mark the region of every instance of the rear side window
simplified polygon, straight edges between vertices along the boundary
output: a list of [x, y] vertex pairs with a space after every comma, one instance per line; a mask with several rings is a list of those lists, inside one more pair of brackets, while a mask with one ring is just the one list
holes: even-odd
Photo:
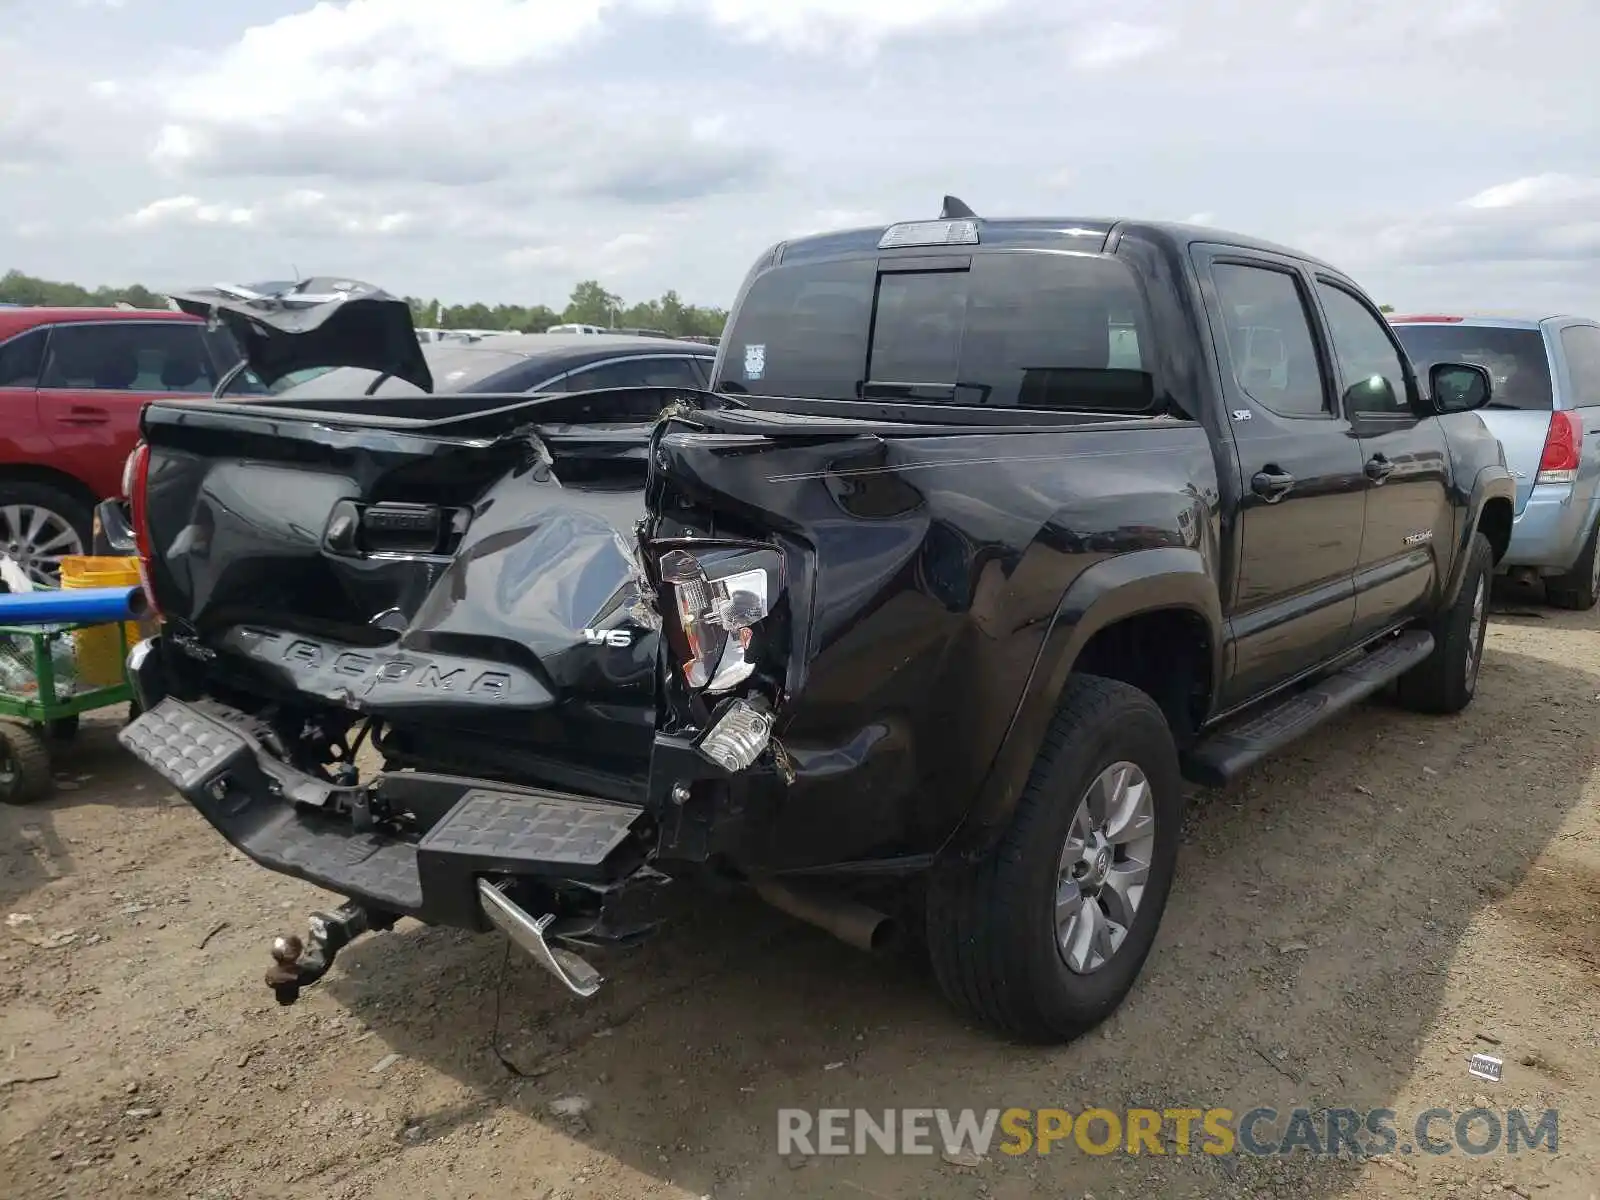
[[[437, 342], [423, 345], [423, 355], [432, 373], [435, 393], [447, 393], [512, 390], [499, 385], [500, 377], [529, 360], [514, 351], [491, 349], [480, 343]], [[341, 399], [363, 397], [416, 396], [424, 393], [410, 383], [361, 368], [342, 367], [315, 374], [303, 381], [279, 388], [278, 395], [286, 399]]]
[[37, 329], [11, 339], [0, 346], [0, 387], [17, 388], [32, 388], [37, 386], [46, 342], [46, 330]]
[[853, 260], [774, 269], [759, 277], [749, 289], [723, 342], [723, 365], [717, 387], [733, 392], [843, 400], [858, 399], [857, 383], [864, 378], [877, 268], [873, 261]]
[[576, 371], [569, 375], [562, 390], [573, 392], [609, 388], [636, 387], [675, 387], [699, 389], [705, 385], [687, 358], [641, 358], [632, 360], [610, 363]]
[[758, 278], [747, 293], [725, 338], [718, 386], [726, 391], [841, 400], [872, 399], [1084, 411], [1148, 411], [1153, 401], [1153, 381], [1140, 355], [1141, 331], [1147, 323], [1142, 298], [1126, 265], [1113, 258], [1072, 253], [992, 252], [973, 254], [969, 268], [918, 270], [909, 262], [861, 260], [777, 268]]
[[1271, 412], [1290, 417], [1322, 417], [1328, 410], [1323, 380], [1304, 298], [1295, 276], [1288, 272], [1261, 266], [1219, 263], [1212, 267], [1231, 370], [1237, 384], [1249, 396]]
[[147, 321], [130, 321], [114, 324], [92, 325], [63, 324], [53, 328], [41, 378], [41, 387], [168, 393], [212, 393], [218, 378], [199, 324]]
[[1484, 367], [1491, 375], [1494, 393], [1489, 408], [1551, 411], [1554, 403], [1548, 356], [1543, 334], [1537, 329], [1512, 329], [1488, 326], [1414, 324], [1403, 322], [1392, 325], [1420, 380], [1426, 380], [1433, 365], [1440, 363], [1467, 363]]
[[1573, 393], [1571, 406], [1600, 406], [1600, 326], [1573, 326], [1562, 330], [1561, 337]]

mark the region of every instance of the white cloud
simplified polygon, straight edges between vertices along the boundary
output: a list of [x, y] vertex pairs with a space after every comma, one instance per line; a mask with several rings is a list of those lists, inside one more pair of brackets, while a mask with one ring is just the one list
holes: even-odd
[[562, 54], [600, 32], [608, 18], [621, 25], [634, 13], [688, 13], [745, 39], [814, 49], [842, 42], [871, 46], [895, 36], [941, 28], [970, 26], [1005, 8], [1012, 0], [673, 0], [361, 0], [322, 0], [311, 8], [250, 27], [204, 71], [162, 87], [166, 103], [177, 118], [210, 125], [266, 127], [307, 112], [341, 115], [421, 102], [456, 79], [526, 69]]
[[1536, 263], [1593, 271], [1600, 266], [1600, 178], [1547, 174], [1495, 184], [1442, 211], [1421, 213], [1377, 228], [1374, 245], [1395, 262], [1431, 265], [1494, 261]]
[[577, 258], [569, 248], [557, 244], [523, 245], [505, 254], [505, 264], [516, 270], [541, 269], [554, 269], [565, 270], [577, 264]]
[[712, 23], [750, 41], [774, 43], [796, 49], [815, 50], [841, 47], [870, 50], [893, 38], [978, 27], [1009, 7], [1009, 0], [771, 0], [657, 0], [645, 7], [670, 8], [703, 13]]
[[1301, 240], [1311, 249], [1321, 252], [1393, 302], [1412, 308], [1443, 306], [1496, 310], [1577, 311], [1600, 315], [1600, 178], [1551, 173], [1515, 179], [1481, 188], [1461, 200], [1394, 218], [1374, 218], [1307, 235]]
[[1307, 0], [1293, 13], [1293, 23], [1301, 30], [1321, 36], [1330, 34], [1342, 38], [1449, 38], [1466, 36], [1492, 29], [1505, 22], [1506, 12], [1499, 0], [1409, 0], [1405, 3], [1392, 3], [1387, 0]]
[[1114, 20], [1071, 31], [1067, 35], [1068, 55], [1071, 62], [1080, 69], [1097, 70], [1117, 67], [1151, 56], [1175, 42], [1176, 35], [1173, 29], [1156, 25], [1134, 24]]
[[804, 228], [796, 228], [795, 234], [855, 228], [862, 228], [889, 224], [888, 218], [879, 210], [851, 208], [825, 208], [813, 213]]
[[308, 9], [248, 28], [208, 69], [168, 85], [164, 96], [173, 114], [199, 122], [260, 127], [308, 111], [324, 113], [422, 99], [462, 74], [509, 70], [557, 54], [596, 29], [608, 0], [351, 0], [345, 5], [323, 0]]
[[149, 228], [172, 224], [216, 224], [249, 225], [254, 218], [254, 210], [247, 208], [204, 204], [199, 198], [189, 195], [180, 195], [155, 200], [122, 219], [125, 225], [133, 229]]
[[188, 226], [246, 229], [253, 233], [266, 229], [287, 236], [315, 236], [333, 233], [357, 237], [387, 237], [408, 231], [415, 219], [409, 212], [357, 207], [331, 202], [325, 194], [312, 189], [298, 189], [275, 198], [248, 204], [207, 203], [191, 194], [160, 198], [123, 217], [119, 223], [132, 231]]
[[1583, 178], [1555, 173], [1547, 173], [1518, 179], [1488, 188], [1464, 200], [1462, 206], [1477, 209], [1501, 209], [1593, 204], [1600, 210], [1600, 178]]
[[652, 234], [631, 230], [609, 238], [597, 245], [584, 246], [553, 242], [534, 243], [521, 246], [504, 255], [505, 265], [517, 271], [540, 270], [570, 270], [583, 267], [603, 274], [623, 270], [640, 255], [648, 252], [657, 242]]
[[176, 176], [322, 176], [476, 184], [509, 174], [506, 138], [486, 136], [485, 124], [503, 132], [507, 122], [447, 96], [453, 84], [490, 86], [517, 71], [522, 139], [527, 140], [531, 116], [547, 135], [551, 190], [657, 200], [697, 194], [696, 180], [712, 188], [762, 175], [764, 155], [734, 134], [726, 113], [698, 113], [666, 129], [646, 100], [628, 96], [609, 120], [592, 110], [606, 105], [591, 86], [552, 85], [544, 77], [561, 59], [608, 30], [615, 34], [639, 17], [695, 18], [740, 40], [798, 50], [838, 49], [868, 55], [886, 40], [978, 25], [1014, 0], [780, 0], [350, 0], [342, 5], [323, 0], [311, 8], [250, 27], [202, 69], [176, 79], [165, 74], [148, 82], [146, 94], [168, 115], [149, 151], [152, 164]]

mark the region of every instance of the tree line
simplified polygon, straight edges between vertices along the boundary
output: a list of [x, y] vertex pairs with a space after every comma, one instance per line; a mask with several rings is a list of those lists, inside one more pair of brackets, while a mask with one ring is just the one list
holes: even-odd
[[[437, 300], [405, 296], [417, 326], [452, 329], [514, 330], [538, 333], [555, 324], [578, 323], [607, 327], [651, 329], [676, 336], [720, 336], [727, 316], [725, 309], [687, 304], [671, 289], [657, 299], [629, 304], [594, 280], [577, 283], [562, 311], [543, 305], [446, 305]], [[86, 288], [80, 285], [36, 278], [14, 269], [0, 277], [0, 303], [75, 307], [126, 304], [139, 308], [166, 308], [165, 297], [143, 286]]]
[[721, 336], [727, 316], [726, 309], [686, 304], [673, 289], [656, 299], [628, 304], [619, 296], [605, 289], [598, 281], [588, 280], [576, 284], [564, 309], [558, 311], [544, 305], [443, 305], [435, 300], [405, 297], [413, 312], [414, 323], [422, 328], [516, 330], [537, 333], [555, 324], [578, 323], [602, 327], [649, 329], [677, 336]]
[[0, 278], [0, 304], [78, 307], [109, 307], [123, 302], [138, 308], [166, 308], [165, 298], [138, 284], [126, 288], [102, 287], [91, 290], [76, 284], [58, 282], [32, 277], [13, 269]]

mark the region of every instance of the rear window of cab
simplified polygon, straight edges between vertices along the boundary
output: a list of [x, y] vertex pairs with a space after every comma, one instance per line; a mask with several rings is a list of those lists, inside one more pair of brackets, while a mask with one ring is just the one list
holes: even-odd
[[840, 400], [866, 399], [1097, 412], [1147, 412], [1153, 404], [1153, 381], [1142, 348], [1149, 345], [1145, 307], [1136, 281], [1126, 264], [1106, 255], [1051, 251], [991, 251], [954, 259], [933, 259], [941, 266], [922, 270], [914, 259], [855, 258], [774, 267], [753, 280], [725, 337], [716, 387], [724, 392]]

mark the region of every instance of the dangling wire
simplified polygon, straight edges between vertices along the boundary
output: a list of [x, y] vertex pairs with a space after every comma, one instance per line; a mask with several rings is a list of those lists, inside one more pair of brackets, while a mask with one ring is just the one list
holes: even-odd
[[529, 1078], [526, 1074], [507, 1058], [500, 1048], [502, 1004], [507, 980], [511, 943], [507, 937], [503, 943], [503, 951], [496, 984], [491, 1048], [495, 1057], [503, 1068], [512, 1075], [519, 1078]]

